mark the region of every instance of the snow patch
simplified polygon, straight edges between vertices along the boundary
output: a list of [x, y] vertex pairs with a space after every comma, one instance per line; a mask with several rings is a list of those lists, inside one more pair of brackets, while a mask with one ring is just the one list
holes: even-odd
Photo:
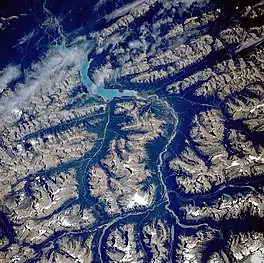
[[250, 162], [254, 161], [263, 163], [264, 162], [264, 158], [260, 157], [262, 156], [257, 157], [250, 155], [247, 157], [249, 161]]
[[257, 251], [257, 252], [253, 254], [250, 258], [250, 262], [253, 263], [264, 263], [264, 255], [261, 251]]
[[261, 105], [258, 105], [250, 110], [250, 113], [252, 113], [257, 109], [262, 108], [260, 107], [264, 107], [264, 104], [259, 104]]
[[128, 208], [132, 208], [136, 206], [137, 205], [144, 206], [148, 204], [148, 200], [146, 196], [142, 196], [137, 193], [135, 193], [133, 197], [130, 200], [128, 204]]

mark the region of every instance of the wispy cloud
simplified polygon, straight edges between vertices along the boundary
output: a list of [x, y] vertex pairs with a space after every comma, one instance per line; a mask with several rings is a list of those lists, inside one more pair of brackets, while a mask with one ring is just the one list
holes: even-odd
[[181, 1], [184, 5], [184, 6], [188, 8], [189, 7], [194, 3], [197, 2], [195, 3], [203, 2], [207, 2], [210, 0], [181, 0], [180, 3]]
[[29, 41], [34, 37], [36, 36], [37, 32], [37, 30], [33, 29], [35, 30], [33, 30], [29, 33], [25, 35], [21, 38], [20, 38], [18, 42], [14, 47], [18, 46], [19, 45], [23, 45], [23, 44], [28, 42]]
[[127, 36], [127, 34], [126, 32], [121, 35], [119, 34], [114, 34], [107, 38], [106, 40], [102, 41], [99, 40], [98, 43], [99, 46], [98, 47], [96, 50], [97, 55], [98, 54], [102, 53], [102, 52], [110, 47], [109, 53], [110, 52], [118, 45], [124, 41]]
[[[17, 84], [15, 93], [8, 97], [1, 98], [0, 105], [0, 115], [8, 115], [14, 111], [14, 109], [20, 109], [28, 99], [42, 89], [52, 89], [56, 83], [62, 82], [65, 78], [69, 70], [79, 72], [82, 61], [84, 60], [89, 52], [92, 48], [93, 43], [88, 41], [80, 41], [68, 48], [64, 47], [52, 47], [40, 61], [33, 64], [30, 69], [25, 71], [25, 79], [23, 83]], [[0, 79], [0, 83], [6, 84], [14, 78], [19, 72], [16, 67], [9, 67], [5, 72]]]
[[147, 0], [138, 0], [134, 2], [126, 5], [118, 9], [117, 9], [108, 15], [105, 16], [105, 17], [108, 21], [114, 19], [118, 17], [120, 17], [132, 11], [141, 4], [145, 2]]
[[94, 10], [96, 10], [96, 11], [104, 5], [106, 5], [104, 4], [110, 0], [99, 0], [95, 6], [94, 5]]
[[8, 84], [19, 77], [21, 73], [19, 67], [17, 66], [13, 66], [11, 65], [7, 67], [1, 72], [0, 70], [0, 94], [8, 85]]

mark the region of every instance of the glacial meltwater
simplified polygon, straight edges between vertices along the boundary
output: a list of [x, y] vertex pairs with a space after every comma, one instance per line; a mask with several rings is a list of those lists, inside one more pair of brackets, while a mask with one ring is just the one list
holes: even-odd
[[101, 86], [98, 87], [95, 83], [94, 84], [88, 75], [88, 71], [92, 60], [93, 59], [87, 60], [88, 59], [84, 60], [81, 66], [81, 73], [80, 71], [82, 81], [85, 86], [91, 90], [91, 91], [99, 96], [103, 97], [104, 99], [111, 100], [115, 97], [131, 96], [135, 96], [137, 95], [137, 91], [127, 90], [122, 91], [122, 92], [117, 89], [106, 89]]

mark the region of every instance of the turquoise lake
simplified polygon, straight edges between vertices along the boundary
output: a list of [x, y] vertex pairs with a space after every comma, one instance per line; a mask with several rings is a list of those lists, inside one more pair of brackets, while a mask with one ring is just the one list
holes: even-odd
[[88, 88], [95, 91], [95, 94], [104, 98], [104, 99], [111, 100], [115, 97], [131, 96], [135, 96], [137, 95], [137, 91], [125, 90], [121, 92], [117, 89], [106, 89], [102, 87], [97, 87], [95, 83], [92, 82], [92, 81], [87, 74], [88, 71], [90, 66], [91, 60], [84, 60], [81, 66], [81, 78], [84, 85]]

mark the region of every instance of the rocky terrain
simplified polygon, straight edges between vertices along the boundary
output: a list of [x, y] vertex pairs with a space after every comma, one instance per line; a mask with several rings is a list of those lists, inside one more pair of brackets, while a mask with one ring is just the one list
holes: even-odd
[[[14, 48], [24, 50], [18, 58], [2, 56], [4, 65], [0, 72], [0, 263], [63, 262], [81, 263], [96, 262], [152, 262], [156, 263], [175, 262], [182, 263], [219, 262], [264, 262], [263, 216], [264, 212], [264, 146], [263, 142], [264, 86], [264, 49], [263, 1], [239, 2], [138, 0], [130, 2], [114, 2], [101, 0], [94, 6], [76, 1], [74, 6], [68, 3], [41, 3], [41, 7], [28, 3], [28, 17], [38, 24], [18, 40]], [[12, 23], [24, 16], [10, 16], [0, 13], [0, 35], [11, 41]], [[77, 25], [76, 13], [84, 21]], [[89, 14], [94, 17], [87, 22]]]

